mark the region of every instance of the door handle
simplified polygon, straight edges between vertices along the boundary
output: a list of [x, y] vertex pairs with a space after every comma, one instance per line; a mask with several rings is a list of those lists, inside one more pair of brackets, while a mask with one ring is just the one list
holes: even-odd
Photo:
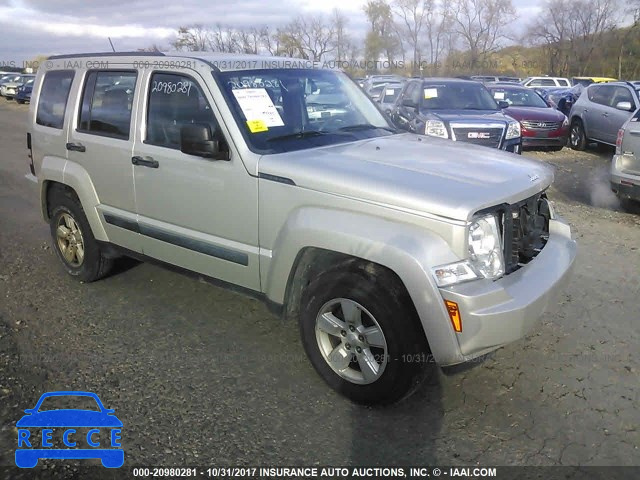
[[607, 117], [610, 115], [606, 112], [605, 112], [601, 114], [603, 115], [601, 116]]
[[159, 166], [159, 162], [150, 157], [133, 156], [131, 160], [133, 165], [149, 167], [150, 168], [158, 168]]
[[584, 111], [584, 113], [588, 113], [589, 110], [585, 108]]
[[640, 136], [640, 130], [630, 130], [627, 132], [631, 135]]
[[80, 143], [66, 143], [66, 149], [70, 151], [84, 152], [86, 151], [86, 147]]

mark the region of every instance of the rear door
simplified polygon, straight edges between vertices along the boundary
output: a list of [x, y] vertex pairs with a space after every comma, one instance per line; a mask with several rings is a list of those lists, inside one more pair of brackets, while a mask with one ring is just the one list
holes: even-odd
[[589, 139], [601, 141], [605, 142], [608, 121], [607, 118], [611, 110], [610, 103], [611, 103], [614, 90], [614, 87], [607, 85], [592, 85], [587, 88], [587, 93], [589, 101], [584, 107], [583, 119], [587, 135]]
[[137, 70], [92, 70], [84, 71], [83, 83], [78, 108], [77, 120], [70, 130], [69, 137], [66, 145], [69, 161], [76, 163], [88, 172], [99, 200], [98, 213], [102, 216], [104, 228], [111, 242], [137, 252], [141, 251], [139, 236], [131, 226], [136, 224], [135, 202], [131, 158], [133, 147], [133, 134], [135, 123], [132, 118], [132, 107], [136, 99]]

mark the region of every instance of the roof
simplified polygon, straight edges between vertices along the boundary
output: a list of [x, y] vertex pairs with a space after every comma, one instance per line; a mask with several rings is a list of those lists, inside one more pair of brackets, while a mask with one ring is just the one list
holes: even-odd
[[219, 71], [230, 71], [259, 69], [314, 68], [335, 69], [331, 62], [316, 61], [307, 59], [246, 54], [200, 51], [192, 51], [184, 52], [180, 51], [166, 52], [139, 52], [105, 52], [59, 55], [50, 56], [48, 60], [91, 58], [96, 59], [107, 59], [120, 58], [133, 61], [137, 58], [144, 57], [163, 57], [168, 58], [175, 57], [195, 59], [204, 61]]

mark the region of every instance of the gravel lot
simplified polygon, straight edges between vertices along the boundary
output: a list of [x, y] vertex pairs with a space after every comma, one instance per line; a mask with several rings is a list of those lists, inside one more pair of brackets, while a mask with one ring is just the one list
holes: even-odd
[[[297, 325], [281, 322], [259, 302], [154, 265], [121, 261], [118, 273], [94, 284], [79, 284], [65, 275], [51, 248], [47, 225], [40, 218], [36, 186], [23, 178], [28, 168], [25, 144], [26, 107], [0, 98], [0, 388], [0, 465], [12, 465], [17, 436], [15, 424], [24, 409], [32, 407], [43, 392], [55, 390], [86, 390], [96, 392], [122, 421], [126, 465], [407, 465], [640, 465], [639, 396], [640, 348], [640, 212], [622, 213], [608, 188], [606, 174], [612, 150], [524, 153], [556, 167], [556, 182], [550, 193], [558, 211], [570, 221], [580, 247], [574, 277], [566, 292], [527, 339], [501, 349], [477, 367], [455, 375], [441, 375], [406, 401], [380, 410], [353, 405], [327, 388], [307, 361], [299, 341]], [[29, 478], [28, 472], [12, 470], [11, 476]]]

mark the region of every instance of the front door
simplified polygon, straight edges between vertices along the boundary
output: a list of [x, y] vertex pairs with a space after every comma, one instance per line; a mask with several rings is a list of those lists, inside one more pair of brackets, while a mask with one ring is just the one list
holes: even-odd
[[[258, 227], [257, 197], [258, 191], [257, 178], [249, 175], [233, 146], [227, 142], [211, 94], [202, 78], [195, 71], [179, 72], [158, 71], [146, 73], [138, 114], [142, 127], [138, 130], [132, 158], [138, 222], [144, 254], [181, 267], [255, 290], [259, 290]], [[181, 153], [180, 128], [188, 124], [206, 124], [214, 136], [230, 149], [230, 160], [215, 160]]]

